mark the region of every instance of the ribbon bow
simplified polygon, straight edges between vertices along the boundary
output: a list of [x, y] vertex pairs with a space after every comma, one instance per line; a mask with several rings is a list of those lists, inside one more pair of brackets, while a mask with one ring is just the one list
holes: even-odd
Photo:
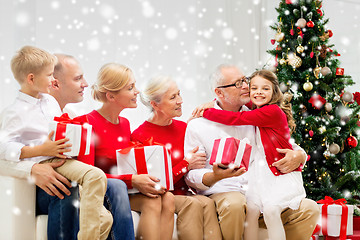
[[336, 204], [337, 205], [341, 205], [342, 207], [341, 223], [339, 240], [345, 240], [346, 238], [347, 223], [348, 217], [348, 208], [346, 205], [347, 201], [343, 198], [335, 200], [328, 196], [324, 196], [326, 197], [316, 202], [322, 204], [323, 204], [322, 209], [322, 231], [324, 236], [328, 236], [327, 229], [327, 218], [328, 212], [327, 214], [328, 205]]
[[146, 146], [158, 145], [163, 146], [163, 144], [157, 143], [153, 141], [153, 137], [150, 137], [150, 138], [142, 142], [138, 141], [134, 142], [135, 141], [130, 141], [129, 146], [119, 151], [121, 154], [125, 154], [129, 153], [132, 148], [134, 148]]
[[70, 118], [66, 112], [59, 117], [54, 117], [54, 121], [61, 122], [59, 123], [72, 124], [76, 124], [83, 125], [84, 123], [88, 123], [88, 119], [86, 115], [81, 116], [73, 118], [73, 119]]

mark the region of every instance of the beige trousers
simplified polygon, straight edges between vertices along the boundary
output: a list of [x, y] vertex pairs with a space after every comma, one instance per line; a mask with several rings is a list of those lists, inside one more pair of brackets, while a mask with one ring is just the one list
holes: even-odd
[[218, 222], [216, 210], [214, 201], [206, 196], [198, 195], [184, 196], [186, 195], [175, 195], [175, 212], [177, 215], [177, 231], [179, 240], [190, 240], [188, 239], [197, 240], [207, 239], [210, 240], [221, 240], [222, 238], [220, 228]]
[[[81, 187], [79, 226], [80, 228], [78, 235], [78, 240], [91, 240], [106, 239], [111, 229], [113, 219], [111, 214], [103, 205], [105, 193], [106, 193], [107, 181], [106, 175], [98, 168], [69, 158], [63, 165], [55, 169], [60, 174], [72, 181], [77, 182]], [[58, 161], [61, 159], [49, 159], [40, 163], [46, 163]]]
[[[222, 234], [224, 240], [241, 240], [243, 235], [246, 209], [246, 198], [241, 192], [226, 192], [224, 193], [218, 193], [210, 196], [215, 202], [218, 214], [219, 221]], [[319, 216], [319, 209], [316, 203], [309, 199], [303, 199], [298, 210], [287, 209], [282, 212], [281, 216], [286, 234], [286, 239], [291, 240], [308, 240], [311, 236]], [[259, 218], [259, 224], [260, 228], [266, 228], [264, 223], [263, 218]]]

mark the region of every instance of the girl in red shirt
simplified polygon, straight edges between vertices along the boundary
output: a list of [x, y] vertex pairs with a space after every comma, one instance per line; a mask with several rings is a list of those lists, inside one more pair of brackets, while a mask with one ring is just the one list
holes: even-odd
[[257, 239], [258, 225], [258, 219], [261, 211], [263, 212], [264, 218], [269, 234], [269, 239], [285, 240], [286, 238], [282, 221], [280, 217], [282, 211], [287, 208], [298, 209], [301, 201], [306, 196], [301, 173], [300, 167], [294, 171], [286, 174], [283, 174], [271, 165], [276, 161], [282, 159], [284, 155], [276, 151], [276, 148], [285, 149], [292, 149], [290, 142], [290, 130], [295, 128], [290, 104], [284, 104], [283, 97], [275, 74], [267, 70], [261, 70], [252, 74], [250, 78], [250, 99], [257, 108], [251, 111], [234, 112], [219, 110], [213, 108], [207, 109], [203, 112], [203, 117], [216, 122], [229, 125], [256, 125], [257, 137], [257, 150], [261, 152], [264, 157], [261, 159], [255, 159], [251, 162], [249, 170], [249, 187], [246, 193], [247, 201], [246, 225], [244, 233], [244, 240]]
[[125, 148], [129, 146], [130, 138], [130, 128], [129, 121], [125, 118], [119, 116], [120, 112], [126, 108], [136, 108], [138, 91], [135, 86], [135, 80], [132, 71], [128, 68], [122, 65], [114, 63], [103, 65], [99, 72], [97, 81], [93, 86], [93, 98], [103, 103], [100, 109], [92, 111], [91, 113], [87, 114], [89, 121], [93, 128], [94, 141], [89, 155], [84, 157], [83, 161], [101, 168], [106, 174], [108, 178], [122, 179], [130, 190], [133, 186], [141, 192], [136, 194], [129, 194], [130, 205], [132, 210], [141, 212], [139, 223], [136, 236], [140, 239], [146, 239], [155, 240], [172, 238], [174, 222], [174, 197], [172, 193], [165, 191], [165, 188], [157, 189], [155, 183], [159, 181], [156, 177], [146, 174], [135, 175], [137, 174], [117, 175], [117, 169], [116, 150]]

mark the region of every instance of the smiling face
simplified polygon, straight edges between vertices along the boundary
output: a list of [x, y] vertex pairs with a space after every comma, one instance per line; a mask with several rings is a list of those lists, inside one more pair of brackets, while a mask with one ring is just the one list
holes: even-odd
[[112, 93], [114, 97], [114, 104], [116, 104], [122, 109], [120, 110], [127, 108], [136, 108], [137, 106], [137, 96], [139, 93], [138, 89], [135, 86], [135, 82], [136, 82], [134, 78], [131, 73], [131, 76], [127, 85], [116, 93]]
[[251, 79], [250, 86], [250, 96], [252, 103], [259, 107], [269, 103], [271, 101], [273, 93], [273, 84], [268, 80], [258, 75]]
[[52, 64], [50, 64], [46, 66], [38, 73], [34, 74], [29, 74], [32, 75], [32, 81], [33, 85], [32, 90], [33, 92], [44, 93], [49, 93], [54, 79], [53, 75], [54, 69], [54, 65]]
[[172, 82], [169, 83], [169, 87], [167, 91], [163, 94], [159, 103], [154, 103], [154, 109], [160, 116], [160, 114], [166, 118], [172, 119], [172, 118], [176, 117], [180, 117], [182, 114], [182, 105], [183, 101], [180, 92], [176, 83], [172, 81]]

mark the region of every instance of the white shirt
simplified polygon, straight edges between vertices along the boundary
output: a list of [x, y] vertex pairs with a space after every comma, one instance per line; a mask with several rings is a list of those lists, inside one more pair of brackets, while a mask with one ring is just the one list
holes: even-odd
[[[203, 184], [202, 180], [205, 173], [212, 172], [212, 166], [209, 162], [212, 151], [214, 140], [224, 137], [234, 137], [239, 139], [248, 138], [253, 147], [250, 161], [253, 161], [260, 153], [257, 149], [260, 143], [257, 144], [255, 138], [256, 134], [255, 131], [255, 127], [251, 125], [235, 126], [224, 125], [219, 123], [213, 122], [204, 118], [199, 118], [192, 120], [188, 123], [185, 135], [184, 154], [188, 153], [197, 146], [199, 146], [199, 152], [205, 152], [207, 160], [205, 168], [201, 169], [194, 169], [189, 171], [185, 178], [186, 183], [191, 187], [195, 188], [199, 194], [205, 195], [209, 195], [217, 193], [234, 191], [238, 191], [245, 193], [247, 186], [247, 173], [237, 177], [226, 178], [217, 182], [210, 187]], [[243, 105], [241, 111], [247, 111], [250, 109]], [[296, 145], [292, 147], [297, 150], [302, 149]], [[215, 105], [215, 109], [221, 109], [216, 103]]]
[[61, 116], [61, 110], [58, 103], [51, 95], [45, 94], [41, 94], [39, 99], [21, 92], [19, 92], [18, 96], [15, 100], [15, 102], [4, 110], [1, 115], [0, 128], [0, 159], [11, 161], [22, 161], [20, 160], [31, 161], [35, 163], [51, 158], [47, 156], [42, 156], [30, 158], [20, 159], [21, 149], [25, 146], [34, 146], [42, 144], [46, 140], [48, 133], [49, 122], [53, 120], [54, 116]]

